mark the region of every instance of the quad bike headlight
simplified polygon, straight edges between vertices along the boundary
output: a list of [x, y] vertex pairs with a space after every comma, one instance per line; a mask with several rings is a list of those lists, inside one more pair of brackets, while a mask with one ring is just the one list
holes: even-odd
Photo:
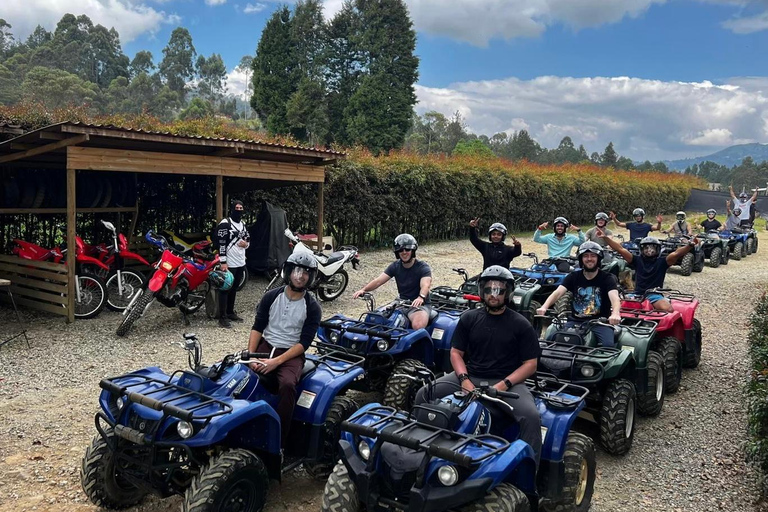
[[522, 302], [522, 296], [515, 296], [517, 295], [513, 296], [513, 302], [514, 304], [519, 306]]
[[182, 439], [188, 439], [194, 434], [194, 430], [193, 426], [190, 422], [184, 421], [180, 421], [177, 425], [177, 432]]
[[336, 344], [334, 343], [338, 343], [339, 337], [339, 333], [336, 331], [330, 331], [329, 335], [328, 336], [330, 342]]
[[594, 376], [595, 374], [595, 370], [594, 366], [586, 365], [581, 367], [581, 374], [585, 377], [589, 378]]
[[376, 346], [379, 351], [383, 352], [387, 351], [389, 347], [389, 343], [385, 340], [381, 339], [376, 342]]
[[122, 411], [125, 405], [126, 398], [123, 396], [121, 396], [116, 399], [116, 406], [118, 411]]
[[360, 455], [363, 460], [367, 461], [370, 457], [371, 451], [370, 447], [366, 441], [365, 440], [361, 440], [358, 445], [358, 450]]
[[555, 278], [547, 278], [545, 281], [546, 284], [554, 284], [556, 280]]
[[453, 466], [447, 465], [439, 468], [437, 476], [441, 484], [445, 486], [452, 486], [456, 484], [459, 479], [459, 475], [458, 470]]

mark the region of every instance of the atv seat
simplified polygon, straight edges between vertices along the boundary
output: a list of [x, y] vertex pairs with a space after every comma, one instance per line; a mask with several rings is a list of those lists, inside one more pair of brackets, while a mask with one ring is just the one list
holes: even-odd
[[305, 359], [304, 365], [301, 372], [300, 380], [304, 379], [307, 376], [313, 372], [317, 367], [317, 362], [309, 359]]

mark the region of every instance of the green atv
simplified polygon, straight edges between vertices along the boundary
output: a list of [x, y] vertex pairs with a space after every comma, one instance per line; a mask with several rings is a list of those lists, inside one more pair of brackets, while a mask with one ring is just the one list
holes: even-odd
[[[539, 363], [539, 371], [552, 374], [559, 380], [586, 387], [590, 390], [585, 408], [579, 416], [599, 426], [599, 441], [607, 452], [616, 455], [626, 454], [631, 447], [634, 433], [636, 411], [645, 416], [655, 416], [659, 414], [663, 406], [665, 392], [664, 361], [660, 354], [651, 350], [655, 334], [655, 323], [639, 319], [622, 319], [620, 326], [611, 326], [606, 319], [593, 320], [571, 327], [562, 318], [554, 316], [551, 311], [544, 316], [552, 322], [546, 333], [546, 340], [540, 340], [541, 352]], [[614, 329], [616, 347], [600, 347], [592, 328], [597, 325], [609, 326]]]
[[[541, 307], [541, 303], [533, 299], [540, 294], [541, 286], [538, 280], [520, 275], [515, 275], [515, 288], [512, 297], [512, 309], [523, 315], [533, 324], [537, 309]], [[448, 287], [439, 287], [434, 290], [449, 290], [455, 293], [464, 293], [463, 297], [468, 300], [478, 301], [482, 300], [477, 286], [477, 281], [480, 275], [470, 277], [464, 268], [453, 268], [452, 270], [464, 278], [464, 283], [455, 291]]]

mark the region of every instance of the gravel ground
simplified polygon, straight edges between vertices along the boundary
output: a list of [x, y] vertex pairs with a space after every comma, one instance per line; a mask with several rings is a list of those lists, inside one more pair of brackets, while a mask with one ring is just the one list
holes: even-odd
[[[220, 329], [201, 312], [193, 317], [192, 326], [185, 329], [177, 311], [155, 304], [125, 340], [114, 335], [120, 316], [106, 310], [97, 319], [66, 325], [60, 318], [24, 311], [30, 322], [31, 350], [18, 340], [0, 349], [0, 458], [0, 510], [41, 510], [74, 511], [95, 510], [79, 487], [79, 462], [93, 434], [99, 379], [153, 364], [168, 370], [186, 367], [186, 354], [173, 344], [184, 331], [198, 333], [205, 347], [204, 360], [209, 363], [246, 345], [253, 309], [267, 281], [263, 279], [253, 279], [239, 297], [238, 306], [249, 320], [231, 330]], [[639, 420], [631, 453], [621, 458], [598, 452], [598, 473], [592, 510], [596, 512], [648, 510], [671, 511], [743, 511], [768, 509], [757, 502], [757, 475], [745, 462], [743, 452], [746, 419], [741, 389], [748, 371], [746, 334], [748, 317], [757, 298], [767, 285], [768, 235], [759, 233], [764, 248], [757, 255], [688, 277], [680, 276], [676, 266], [669, 273], [666, 285], [695, 294], [701, 301], [698, 317], [703, 323], [704, 344], [702, 362], [696, 370], [686, 370], [679, 393], [667, 397], [663, 411], [657, 418]], [[319, 510], [323, 486], [299, 470], [271, 484], [267, 512]], [[419, 256], [432, 265], [436, 284], [458, 285], [461, 279], [449, 269], [460, 265], [479, 272], [482, 261], [467, 240], [427, 245], [419, 250]], [[364, 311], [364, 304], [351, 298], [352, 292], [377, 275], [393, 257], [387, 250], [362, 254], [363, 269], [351, 273], [350, 287], [339, 300], [324, 305], [324, 317], [337, 313], [356, 315]], [[177, 497], [161, 501], [151, 497], [134, 510], [151, 511], [178, 510], [180, 501]], [[0, 310], [0, 332], [13, 329], [8, 308]], [[393, 282], [376, 291], [381, 303], [396, 294]], [[546, 248], [525, 238], [524, 249], [543, 255]], [[374, 395], [356, 397], [364, 402], [381, 398]], [[528, 264], [524, 257], [516, 263]]]

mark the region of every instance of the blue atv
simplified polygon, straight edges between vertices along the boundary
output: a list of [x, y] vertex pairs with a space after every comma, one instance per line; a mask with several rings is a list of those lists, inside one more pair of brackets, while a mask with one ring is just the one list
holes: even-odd
[[368, 311], [355, 320], [342, 315], [336, 315], [321, 322], [317, 336], [323, 342], [336, 346], [354, 356], [364, 358], [365, 377], [354, 381], [352, 388], [362, 391], [384, 391], [384, 404], [406, 410], [411, 408], [417, 390], [425, 383], [419, 375], [424, 370], [433, 373], [451, 372], [450, 357], [451, 340], [461, 313], [476, 306], [478, 301], [464, 299], [461, 292], [438, 288], [430, 294], [432, 313], [427, 329], [412, 330], [406, 313], [411, 301], [399, 299], [377, 310], [374, 296], [368, 292], [361, 297], [368, 303]]
[[326, 483], [321, 510], [339, 512], [402, 510], [410, 512], [427, 512], [448, 510], [522, 512], [532, 510], [588, 510], [592, 497], [596, 468], [595, 448], [588, 437], [570, 430], [588, 392], [585, 388], [539, 376], [527, 382], [535, 398], [541, 418], [542, 448], [538, 473], [533, 449], [518, 437], [519, 428], [512, 415], [510, 406], [497, 397], [518, 395], [499, 391], [485, 383], [469, 393], [459, 389], [452, 395], [414, 407], [410, 414], [376, 404], [368, 404], [342, 425], [341, 458]]
[[[534, 313], [546, 300], [549, 295], [562, 283], [566, 276], [578, 266], [578, 260], [574, 258], [558, 258], [539, 260], [537, 255], [532, 252], [522, 255], [533, 259], [534, 263], [529, 269], [509, 268], [514, 276], [532, 280], [540, 286], [533, 297], [530, 308]], [[552, 307], [560, 314], [565, 314], [570, 311], [570, 305], [572, 298], [570, 293], [565, 293]]]
[[751, 233], [740, 228], [735, 228], [732, 230], [724, 230], [720, 232], [720, 237], [729, 240], [728, 246], [730, 250], [730, 257], [737, 261], [747, 257], [751, 253], [748, 253], [748, 247]]
[[[278, 400], [274, 377], [261, 375], [249, 369], [248, 362], [270, 355], [244, 351], [228, 355], [221, 361], [210, 366], [201, 365], [201, 346], [194, 334], [186, 334], [184, 347], [188, 352], [191, 370], [180, 370], [168, 375], [155, 366], [100, 381], [100, 410], [95, 416], [96, 435], [83, 456], [80, 481], [86, 494], [97, 507], [124, 508], [137, 504], [150, 492], [163, 497], [177, 494], [183, 496], [183, 510], [190, 512], [238, 511], [255, 512], [264, 508], [269, 478], [279, 479], [283, 473], [303, 464], [309, 474], [325, 477], [335, 464], [341, 424], [357, 410], [356, 402], [341, 395], [353, 380], [363, 374], [362, 359], [350, 363], [348, 353], [342, 360], [330, 346], [321, 357], [308, 354], [297, 389], [297, 401], [287, 446], [281, 447], [280, 421], [275, 409]], [[283, 465], [283, 454], [292, 462]]]

